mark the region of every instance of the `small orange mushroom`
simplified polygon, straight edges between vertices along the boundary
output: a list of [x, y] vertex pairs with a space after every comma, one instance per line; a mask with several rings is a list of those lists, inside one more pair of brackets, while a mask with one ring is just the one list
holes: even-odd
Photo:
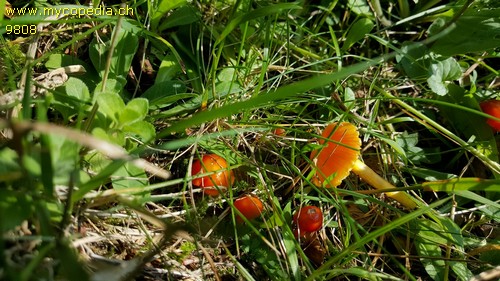
[[[395, 189], [397, 188], [380, 176], [362, 162], [359, 159], [361, 144], [358, 131], [352, 123], [345, 122], [333, 123], [327, 126], [322, 134], [323, 139], [318, 140], [321, 145], [327, 142], [325, 146], [318, 150], [313, 150], [310, 157], [315, 165], [316, 173], [312, 180], [315, 185], [328, 187], [337, 187], [349, 174], [352, 171], [369, 184], [377, 189]], [[386, 192], [387, 196], [399, 202], [407, 208], [412, 209], [416, 208], [416, 204], [408, 194], [400, 191]]]
[[213, 174], [198, 178], [193, 179], [192, 184], [194, 186], [203, 188], [204, 193], [210, 196], [215, 196], [219, 195], [219, 190], [224, 192], [227, 188], [231, 187], [235, 180], [234, 175], [232, 170], [228, 170], [228, 165], [225, 159], [215, 154], [205, 154], [201, 159], [197, 159], [193, 161], [192, 168], [192, 176], [196, 175], [210, 172], [214, 172]]

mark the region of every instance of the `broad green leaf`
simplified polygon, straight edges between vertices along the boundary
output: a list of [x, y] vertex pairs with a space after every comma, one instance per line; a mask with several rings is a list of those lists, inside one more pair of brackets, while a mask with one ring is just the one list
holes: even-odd
[[342, 51], [346, 51], [347, 50], [351, 47], [357, 42], [363, 39], [367, 33], [368, 33], [373, 29], [375, 25], [374, 25], [373, 21], [367, 18], [362, 18], [358, 20], [351, 26], [351, 27], [348, 32], [346, 38], [342, 47]]
[[143, 98], [135, 98], [128, 102], [124, 110], [120, 113], [119, 117], [119, 121], [121, 125], [134, 123], [144, 119], [148, 113], [149, 107], [149, 103], [147, 99]]
[[138, 137], [142, 140], [140, 141], [146, 142], [150, 141], [154, 138], [156, 133], [155, 128], [153, 125], [145, 121], [140, 121], [126, 125], [123, 127], [123, 131], [128, 135], [135, 135], [133, 136]]
[[457, 61], [453, 58], [450, 57], [443, 60], [433, 60], [430, 66], [429, 70], [431, 74], [427, 81], [432, 91], [441, 96], [445, 96], [448, 92], [447, 84], [446, 82], [455, 80], [460, 78], [462, 72], [460, 66]]
[[[152, 13], [151, 22], [151, 30], [156, 31], [160, 21], [163, 16], [168, 12], [184, 4], [188, 1], [184, 0], [160, 0], [156, 7], [149, 7], [149, 11]], [[148, 3], [149, 5], [153, 5], [149, 2]]]
[[21, 168], [19, 165], [18, 160], [17, 162], [18, 157], [17, 153], [13, 150], [4, 146], [0, 151], [0, 182], [4, 182], [14, 180], [22, 176]]
[[105, 88], [103, 90], [103, 82], [99, 82], [96, 86], [94, 92], [94, 97], [93, 95], [94, 100], [99, 95], [103, 93], [114, 93], [119, 94], [123, 91], [124, 84], [120, 82], [115, 79], [108, 79], [105, 84]]
[[117, 37], [118, 43], [117, 43], [112, 57], [109, 78], [113, 78], [119, 81], [123, 84], [126, 84], [126, 78], [132, 64], [133, 59], [138, 48], [139, 40], [137, 34], [125, 31], [125, 29], [120, 29], [119, 33]]
[[[500, 9], [476, 9], [470, 8], [452, 24], [453, 29], [443, 36], [437, 39], [431, 47], [431, 51], [438, 53], [444, 56], [451, 56], [459, 54], [464, 54], [474, 52], [482, 52], [500, 46]], [[445, 20], [455, 20], [451, 15]]]
[[32, 199], [22, 192], [3, 188], [0, 188], [0, 230], [2, 233], [6, 233], [6, 231], [11, 230], [17, 226], [18, 226], [25, 220], [29, 218], [34, 210], [33, 205]]
[[348, 107], [354, 106], [356, 98], [354, 91], [349, 87], [346, 87], [344, 91], [343, 100], [344, 100], [344, 104]]
[[[111, 63], [109, 69], [108, 79], [116, 79], [122, 84], [126, 84], [126, 78], [139, 44], [137, 33], [130, 32], [123, 28], [116, 28], [115, 26], [114, 32], [118, 32], [116, 37], [115, 47], [111, 59]], [[95, 68], [99, 73], [102, 79], [104, 77], [104, 73], [106, 70], [107, 62], [112, 42], [112, 37], [106, 40], [102, 43], [94, 38], [89, 47], [89, 56]]]
[[144, 37], [151, 40], [152, 45], [162, 52], [166, 52], [169, 51], [173, 54], [177, 61], [178, 66], [182, 69], [184, 68], [182, 66], [184, 63], [182, 59], [177, 51], [171, 43], [159, 35], [155, 33], [149, 31], [145, 29], [141, 30], [141, 31]]
[[217, 76], [217, 79], [222, 82], [227, 82], [234, 81], [235, 77], [235, 69], [231, 67], [226, 67], [219, 72]]
[[406, 131], [401, 134], [396, 136], [396, 142], [402, 149], [407, 160], [411, 161], [413, 164], [417, 164], [424, 163], [430, 164], [439, 162], [441, 158], [439, 148], [422, 148], [417, 146], [418, 140], [418, 133], [413, 133], [409, 134]]
[[182, 70], [182, 69], [179, 62], [174, 55], [170, 54], [165, 56], [164, 56], [160, 65], [155, 81], [155, 85], [157, 85], [163, 82], [170, 81], [174, 79]]
[[398, 144], [399, 143], [387, 137], [383, 136], [380, 139], [384, 142], [391, 146], [392, 149], [401, 156], [405, 159], [406, 159], [406, 151]]
[[[85, 160], [94, 171], [98, 172], [105, 168], [107, 166], [113, 161], [111, 160], [102, 154], [96, 151], [93, 151], [85, 155]], [[108, 137], [105, 135], [103, 135], [107, 132], [99, 128], [97, 128], [92, 131], [92, 135], [100, 139], [107, 140], [105, 141], [110, 141]], [[102, 138], [106, 136], [106, 139]]]
[[72, 141], [66, 139], [59, 136], [53, 135], [47, 135], [50, 139], [50, 149], [52, 161], [53, 171], [54, 172], [53, 179], [55, 184], [67, 185], [70, 180], [70, 176], [73, 172], [79, 168], [79, 159], [80, 145]]
[[166, 96], [162, 98], [155, 99], [154, 101], [150, 102], [150, 108], [151, 110], [155, 110], [170, 106], [176, 102], [180, 101], [184, 99], [191, 99], [199, 95], [191, 93], [180, 93], [182, 94], [177, 94], [170, 96]]
[[53, 70], [58, 68], [67, 66], [72, 65], [80, 65], [87, 66], [87, 64], [82, 60], [74, 56], [67, 55], [63, 54], [51, 54], [48, 58], [48, 59], [45, 63], [45, 67], [50, 70]]
[[138, 168], [129, 162], [127, 162], [116, 171], [112, 174], [112, 183], [114, 188], [118, 189], [133, 188], [137, 188], [146, 186], [149, 182], [148, 178], [144, 170]]
[[100, 75], [101, 79], [104, 72], [106, 63], [106, 53], [109, 47], [107, 46], [109, 43], [109, 38], [104, 37], [100, 39], [106, 39], [106, 44], [99, 41], [94, 37], [89, 46], [89, 56], [91, 60], [94, 67]]
[[22, 164], [25, 169], [32, 175], [38, 177], [42, 176], [41, 175], [41, 170], [42, 170], [39, 157], [36, 155], [30, 156], [32, 155], [23, 155], [22, 160]]
[[158, 29], [160, 32], [166, 29], [182, 25], [185, 25], [193, 23], [199, 20], [200, 16], [198, 12], [191, 5], [187, 5], [177, 9], [173, 12], [163, 21]]
[[76, 100], [80, 102], [75, 105], [79, 107], [87, 105], [85, 104], [91, 101], [90, 93], [88, 88], [86, 84], [81, 80], [77, 78], [71, 77], [69, 77], [65, 84], [65, 88], [67, 95], [76, 99]]
[[[75, 202], [83, 198], [88, 192], [101, 186], [109, 181], [109, 179], [113, 173], [127, 162], [124, 160], [115, 160], [103, 159], [110, 162], [106, 163], [104, 161], [100, 162], [107, 165], [97, 171], [97, 175], [95, 175], [87, 181], [85, 182], [73, 193], [72, 202]], [[96, 154], [101, 154], [96, 152]]]
[[185, 84], [180, 81], [164, 81], [160, 82], [157, 82], [146, 91], [141, 97], [149, 100], [150, 104], [154, 103], [158, 100], [168, 97], [174, 96], [178, 94], [182, 94], [186, 92], [186, 88]]
[[409, 222], [413, 229], [416, 229], [418, 239], [424, 242], [439, 245], [445, 245], [453, 241], [451, 239], [449, 234], [446, 229], [445, 229], [435, 222], [430, 220], [417, 220], [413, 222]]
[[474, 274], [468, 269], [467, 264], [468, 263], [462, 262], [455, 262], [453, 261], [449, 263], [453, 271], [456, 275], [457, 276], [457, 280], [465, 281], [472, 280], [472, 279], [474, 276]]
[[99, 111], [106, 115], [107, 117], [111, 118], [114, 122], [119, 123], [119, 118], [125, 108], [125, 104], [122, 99], [118, 94], [114, 93], [103, 93], [96, 96], [96, 100], [99, 106]]
[[428, 70], [431, 63], [431, 57], [427, 48], [424, 44], [418, 42], [416, 43], [411, 43], [405, 42], [402, 48], [400, 53], [396, 56], [396, 60], [398, 63], [398, 67], [404, 71], [407, 76], [413, 79], [423, 79], [428, 78], [429, 74]]
[[433, 280], [443, 280], [444, 275], [445, 263], [443, 255], [439, 244], [422, 239], [418, 237], [414, 240], [415, 247], [419, 256], [423, 256], [420, 259], [424, 266], [426, 271]]
[[371, 12], [370, 6], [368, 4], [366, 0], [348, 0], [347, 6], [356, 14], [362, 16], [373, 16]]

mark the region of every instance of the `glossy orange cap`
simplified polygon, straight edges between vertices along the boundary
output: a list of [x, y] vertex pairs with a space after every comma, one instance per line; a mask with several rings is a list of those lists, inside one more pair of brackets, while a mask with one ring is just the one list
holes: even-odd
[[358, 158], [360, 153], [361, 143], [357, 129], [352, 123], [345, 122], [333, 123], [326, 127], [322, 134], [323, 139], [319, 139], [319, 144], [325, 145], [322, 148], [312, 151], [310, 158], [315, 164], [316, 174], [313, 178], [313, 183], [318, 186], [333, 187], [337, 187], [349, 174], [355, 162]]

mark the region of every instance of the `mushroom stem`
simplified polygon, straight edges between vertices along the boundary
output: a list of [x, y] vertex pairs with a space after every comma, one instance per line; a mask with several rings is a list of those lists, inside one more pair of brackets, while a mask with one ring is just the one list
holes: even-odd
[[[358, 175], [362, 179], [373, 187], [377, 189], [396, 189], [396, 187], [380, 176], [376, 173], [369, 167], [358, 159], [355, 162], [353, 166], [352, 171]], [[402, 192], [398, 191], [392, 192], [386, 192], [387, 196], [397, 201], [407, 208], [409, 209], [413, 209], [417, 207], [416, 203], [412, 199], [407, 193]]]

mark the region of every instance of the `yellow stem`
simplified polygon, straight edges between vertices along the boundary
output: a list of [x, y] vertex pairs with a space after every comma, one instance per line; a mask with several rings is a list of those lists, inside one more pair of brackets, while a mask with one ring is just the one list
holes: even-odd
[[[373, 187], [377, 189], [396, 189], [396, 187], [380, 176], [376, 173], [369, 167], [365, 164], [359, 160], [355, 161], [352, 171], [358, 175], [362, 179]], [[408, 193], [397, 191], [392, 192], [386, 192], [387, 196], [397, 201], [409, 209], [413, 209], [417, 207], [416, 203], [415, 203]]]

